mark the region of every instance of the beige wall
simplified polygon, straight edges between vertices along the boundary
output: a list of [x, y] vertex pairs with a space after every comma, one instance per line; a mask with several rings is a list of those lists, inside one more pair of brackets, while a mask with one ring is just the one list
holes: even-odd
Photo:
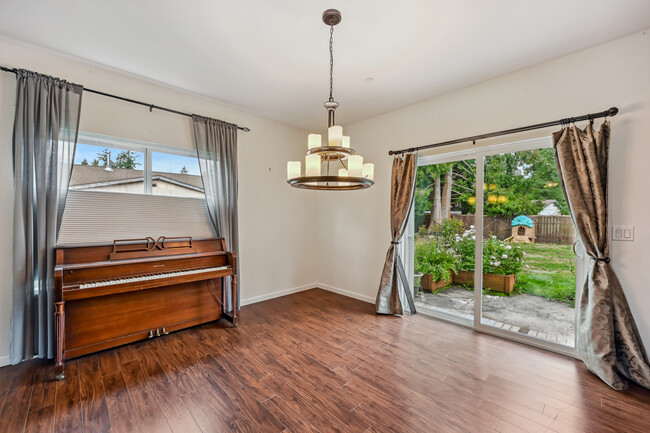
[[[389, 189], [391, 160], [387, 150], [422, 145], [607, 109], [616, 105], [621, 113], [611, 120], [612, 128], [610, 163], [610, 225], [635, 225], [635, 240], [631, 242], [613, 242], [611, 246], [612, 263], [622, 283], [646, 346], [650, 347], [650, 248], [650, 196], [648, 178], [650, 159], [650, 35], [644, 32], [576, 53], [533, 67], [344, 127], [345, 134], [350, 135], [353, 145], [367, 160], [375, 163], [376, 185], [368, 190], [337, 194], [322, 193], [318, 202], [321, 228], [327, 220], [329, 230], [321, 232], [320, 282], [355, 293], [371, 301], [375, 297], [385, 254], [389, 244]], [[476, 145], [501, 143], [548, 135], [556, 128], [512, 136], [508, 136]], [[468, 145], [445, 148], [445, 151], [458, 150]]]
[[[249, 126], [253, 132], [240, 134], [240, 225], [243, 298], [260, 299], [278, 291], [314, 283], [370, 301], [374, 300], [389, 239], [389, 188], [391, 159], [387, 150], [419, 145], [605, 109], [616, 104], [622, 111], [613, 121], [610, 186], [611, 224], [635, 225], [635, 242], [613, 242], [611, 258], [627, 295], [646, 346], [650, 347], [650, 290], [649, 228], [645, 220], [650, 211], [645, 175], [650, 154], [650, 35], [637, 34], [357, 123], [344, 126], [355, 148], [375, 165], [376, 186], [368, 190], [339, 193], [302, 191], [285, 187], [286, 161], [301, 157], [305, 151], [306, 132], [259, 118], [211, 101], [65, 57], [0, 39], [0, 58], [3, 65], [23, 67], [69, 79], [95, 89], [116, 93]], [[85, 93], [81, 127], [83, 131], [190, 148], [190, 124], [186, 119]], [[0, 207], [0, 361], [8, 353], [11, 294], [11, 206]], [[3, 155], [11, 155], [11, 129], [13, 118], [14, 76], [0, 73], [0, 144]], [[0, 201], [12, 203], [11, 157], [0, 158]], [[551, 134], [553, 129], [488, 141], [479, 145], [507, 142]]]
[[[306, 142], [306, 132], [239, 111], [220, 103], [132, 77], [91, 64], [0, 38], [0, 61], [3, 66], [26, 68], [82, 84], [89, 88], [105, 91], [188, 112], [193, 112], [250, 127], [252, 132], [239, 132], [240, 214], [240, 252], [242, 299], [253, 299], [312, 283], [314, 274], [313, 246], [303, 240], [309, 235], [309, 223], [315, 219], [315, 196], [306, 191], [295, 190], [286, 185], [286, 162], [303, 153]], [[84, 131], [192, 149], [190, 122], [188, 118], [157, 111], [151, 113], [145, 108], [91, 94], [84, 93], [80, 129]], [[12, 222], [13, 182], [12, 177], [11, 142], [15, 93], [15, 76], [0, 72], [0, 170], [0, 229], [0, 365], [5, 362], [9, 351], [11, 304]]]

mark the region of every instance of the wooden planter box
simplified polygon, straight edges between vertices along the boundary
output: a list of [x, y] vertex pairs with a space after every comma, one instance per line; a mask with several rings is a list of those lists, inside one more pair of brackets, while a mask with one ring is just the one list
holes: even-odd
[[[483, 273], [483, 286], [484, 288], [504, 293], [508, 295], [512, 293], [516, 279], [516, 275], [514, 274], [507, 275], [489, 274]], [[470, 271], [461, 271], [453, 274], [453, 282], [459, 284], [473, 286], [474, 282], [474, 272]]]
[[445, 280], [441, 280], [433, 281], [433, 276], [430, 274], [426, 274], [422, 275], [420, 282], [421, 290], [427, 292], [433, 292], [440, 289], [445, 287], [451, 284], [453, 280], [452, 276], [452, 272], [450, 271], [449, 278]]

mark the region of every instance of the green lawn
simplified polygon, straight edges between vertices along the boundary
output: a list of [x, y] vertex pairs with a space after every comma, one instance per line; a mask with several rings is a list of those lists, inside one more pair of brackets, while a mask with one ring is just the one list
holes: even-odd
[[518, 292], [539, 296], [558, 301], [574, 306], [575, 300], [575, 257], [571, 245], [539, 244], [519, 244], [526, 254], [524, 258], [524, 268], [518, 275], [517, 288]]

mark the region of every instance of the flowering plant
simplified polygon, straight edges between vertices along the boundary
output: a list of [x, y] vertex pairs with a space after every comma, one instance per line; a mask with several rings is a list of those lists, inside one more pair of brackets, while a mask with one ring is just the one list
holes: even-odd
[[503, 275], [516, 274], [521, 271], [523, 264], [523, 252], [520, 246], [516, 245], [514, 246], [498, 239], [494, 235], [488, 238], [483, 240], [483, 272]]
[[432, 274], [434, 281], [445, 280], [450, 280], [450, 270], [457, 271], [458, 255], [453, 249], [445, 246], [439, 241], [420, 243], [415, 245], [415, 272], [425, 274]]
[[[494, 235], [483, 240], [483, 272], [504, 275], [515, 274], [521, 271], [523, 264], [523, 252], [520, 247], [498, 239]], [[476, 232], [473, 224], [468, 230], [463, 230], [462, 223], [460, 226], [452, 220], [448, 220], [443, 223], [444, 242], [446, 247], [454, 251], [457, 258], [457, 269], [463, 271], [474, 271], [475, 267], [475, 252]]]

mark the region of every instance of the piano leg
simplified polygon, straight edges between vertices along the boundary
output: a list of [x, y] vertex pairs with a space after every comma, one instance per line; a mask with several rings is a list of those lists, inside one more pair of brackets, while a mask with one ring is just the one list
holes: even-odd
[[232, 323], [234, 327], [238, 327], [238, 321], [239, 315], [236, 307], [237, 293], [237, 279], [236, 275], [232, 275], [231, 280], [231, 300], [233, 308], [232, 312], [229, 312], [227, 306], [227, 296], [225, 283], [225, 278], [221, 279], [224, 281], [222, 284], [223, 296], [223, 315], [225, 319]]
[[55, 365], [55, 379], [59, 381], [64, 379], [64, 338], [64, 325], [65, 319], [64, 302], [55, 302], [55, 326], [56, 342]]
[[239, 326], [238, 325], [238, 321], [237, 298], [237, 276], [233, 274], [231, 282], [232, 292], [232, 322], [235, 327]]
[[222, 314], [225, 315], [228, 313], [227, 304], [227, 298], [226, 281], [226, 277], [222, 277], [220, 278], [221, 282], [221, 296]]

